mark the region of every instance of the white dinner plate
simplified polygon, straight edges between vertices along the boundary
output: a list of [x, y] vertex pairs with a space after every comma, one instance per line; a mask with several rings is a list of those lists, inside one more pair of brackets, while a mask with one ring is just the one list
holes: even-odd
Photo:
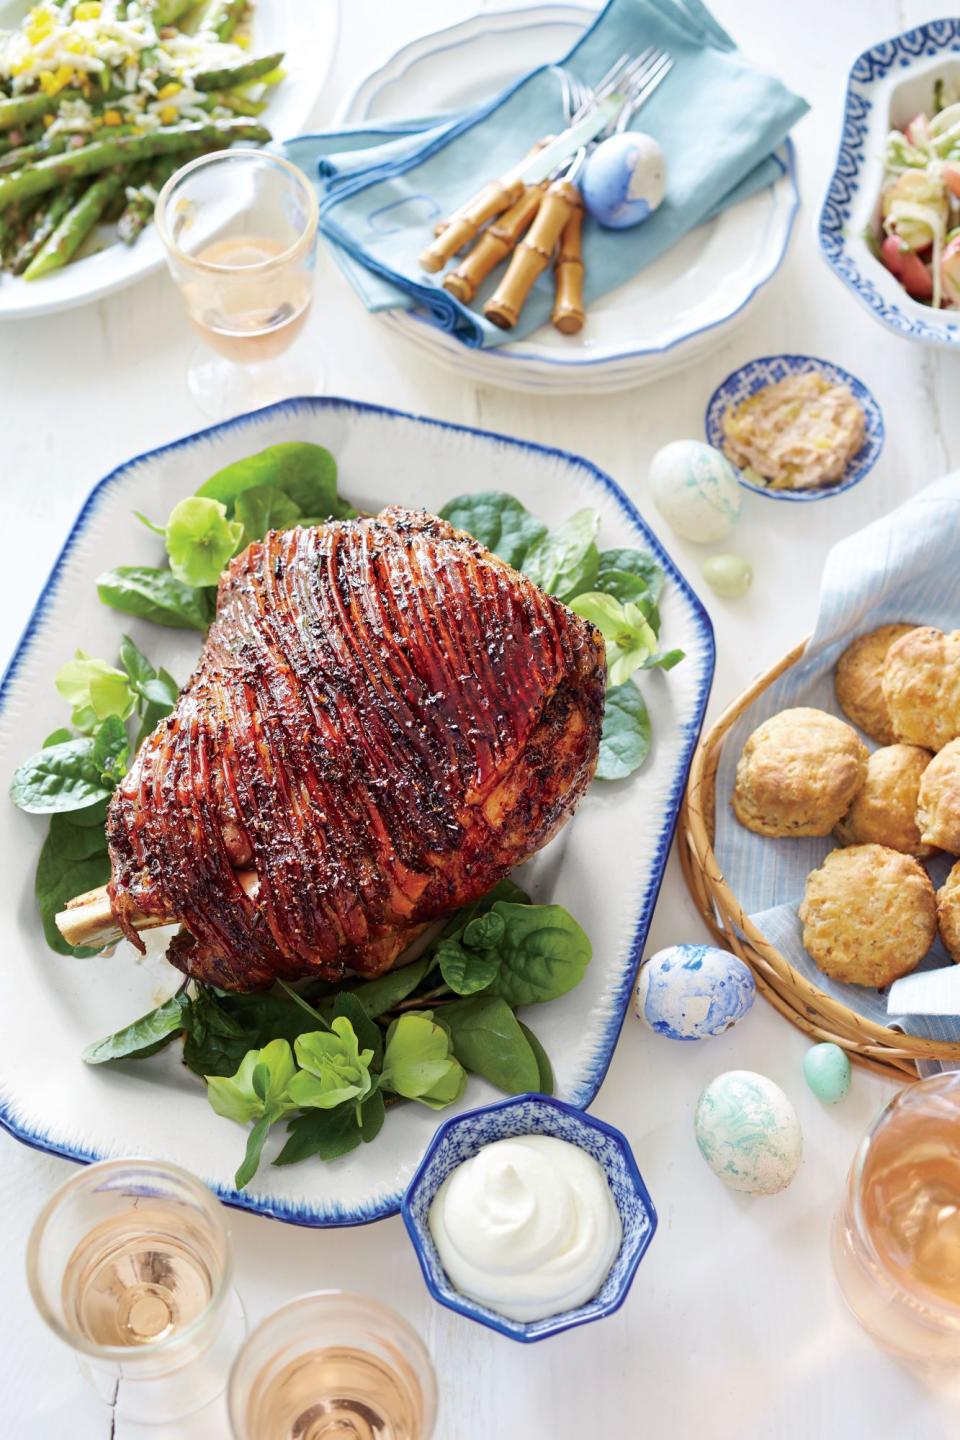
[[[609, 477], [581, 458], [542, 446], [343, 400], [322, 398], [289, 401], [204, 431], [127, 463], [101, 481], [83, 508], [39, 600], [0, 689], [0, 773], [7, 777], [66, 716], [53, 676], [76, 647], [112, 660], [126, 630], [151, 658], [185, 682], [197, 658], [201, 637], [132, 620], [99, 604], [94, 584], [100, 572], [119, 563], [158, 563], [158, 542], [134, 517], [133, 511], [159, 517], [222, 466], [273, 443], [302, 439], [327, 445], [339, 461], [342, 493], [368, 511], [395, 501], [437, 510], [455, 494], [499, 486], [515, 494], [536, 515], [553, 526], [586, 504], [602, 513], [601, 545], [640, 547], [656, 555], [669, 576], [661, 605], [664, 646], [683, 648], [687, 658], [669, 673], [647, 672], [642, 685], [653, 723], [653, 749], [642, 770], [624, 782], [593, 785], [571, 824], [524, 869], [524, 882], [537, 900], [564, 903], [590, 934], [594, 959], [580, 987], [528, 1016], [553, 1060], [559, 1097], [583, 1107], [593, 1100], [611, 1060], [658, 892], [712, 677], [715, 645], [706, 613], [627, 497]], [[0, 922], [0, 1123], [28, 1144], [79, 1160], [139, 1154], [174, 1161], [203, 1177], [226, 1202], [306, 1225], [357, 1224], [392, 1214], [439, 1120], [434, 1112], [413, 1104], [397, 1107], [376, 1141], [333, 1163], [309, 1162], [280, 1170], [265, 1163], [246, 1193], [238, 1196], [231, 1181], [244, 1149], [244, 1131], [211, 1111], [201, 1083], [178, 1062], [179, 1044], [148, 1060], [88, 1068], [80, 1058], [84, 1046], [144, 1013], [179, 986], [181, 978], [156, 952], [144, 960], [125, 941], [110, 955], [84, 960], [58, 956], [45, 946], [33, 896], [34, 869], [46, 826], [5, 802], [0, 807], [0, 830], [7, 895]], [[495, 1099], [492, 1087], [472, 1077], [460, 1108]], [[267, 1161], [275, 1155], [280, 1136], [268, 1140]]]
[[[470, 349], [414, 312], [399, 310], [377, 315], [389, 330], [429, 358], [480, 383], [547, 392], [613, 391], [657, 379], [722, 341], [745, 317], [750, 303], [778, 271], [786, 253], [799, 200], [792, 147], [789, 142], [780, 152], [784, 171], [779, 181], [690, 233], [632, 280], [592, 303], [585, 328], [575, 337], [561, 335], [546, 324], [524, 339], [489, 350]], [[501, 90], [536, 66], [563, 56], [597, 12], [582, 6], [546, 5], [484, 14], [408, 44], [364, 80], [342, 109], [341, 122], [384, 121], [460, 108]]]
[[[339, 0], [259, 0], [252, 27], [256, 54], [284, 51], [285, 78], [274, 90], [262, 119], [278, 142], [301, 131], [320, 94], [334, 54], [338, 28]], [[38, 281], [28, 282], [22, 278], [0, 273], [0, 319], [16, 319], [68, 309], [102, 297], [131, 284], [157, 269], [164, 261], [163, 246], [151, 225], [130, 248], [115, 240], [97, 252], [78, 259]], [[14, 26], [30, 6], [30, 0], [0, 0], [0, 28]]]

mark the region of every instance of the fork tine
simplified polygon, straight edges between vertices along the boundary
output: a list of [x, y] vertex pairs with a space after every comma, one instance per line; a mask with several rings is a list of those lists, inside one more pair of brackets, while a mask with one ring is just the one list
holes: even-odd
[[643, 81], [638, 88], [634, 89], [630, 97], [629, 112], [628, 120], [650, 97], [665, 79], [672, 69], [674, 64], [672, 57], [664, 55], [656, 68], [650, 73], [644, 75]]

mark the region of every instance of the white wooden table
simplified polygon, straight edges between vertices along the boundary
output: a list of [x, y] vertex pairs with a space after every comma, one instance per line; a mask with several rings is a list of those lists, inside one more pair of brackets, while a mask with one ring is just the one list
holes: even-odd
[[[897, 1435], [902, 1440], [944, 1440], [960, 1432], [960, 1393], [919, 1380], [877, 1351], [847, 1316], [833, 1286], [827, 1255], [828, 1224], [857, 1138], [891, 1087], [858, 1070], [849, 1100], [828, 1112], [805, 1090], [800, 1067], [806, 1040], [760, 1001], [745, 1024], [699, 1048], [674, 1045], [628, 1022], [595, 1110], [627, 1131], [660, 1212], [660, 1230], [624, 1308], [612, 1318], [531, 1348], [517, 1346], [432, 1304], [398, 1218], [353, 1232], [313, 1232], [233, 1213], [239, 1289], [253, 1320], [305, 1289], [341, 1285], [380, 1296], [401, 1309], [425, 1336], [440, 1375], [442, 1440], [518, 1437], [646, 1436], [654, 1440], [784, 1440]], [[789, 349], [829, 357], [863, 377], [886, 410], [887, 450], [868, 482], [832, 502], [794, 508], [748, 496], [734, 544], [755, 564], [755, 588], [745, 601], [725, 602], [704, 594], [718, 633], [719, 653], [712, 714], [811, 628], [822, 562], [830, 545], [960, 462], [960, 361], [901, 341], [881, 329], [831, 275], [815, 251], [814, 222], [837, 142], [846, 70], [863, 46], [944, 11], [941, 0], [816, 0], [797, 6], [761, 0], [716, 0], [715, 9], [747, 53], [805, 94], [814, 108], [796, 132], [805, 209], [778, 285], [732, 341], [686, 372], [630, 394], [561, 402], [473, 387], [388, 342], [328, 262], [321, 266], [310, 331], [326, 363], [329, 391], [504, 431], [582, 452], [621, 481], [696, 586], [703, 553], [665, 532], [644, 494], [645, 469], [656, 448], [673, 438], [701, 435], [703, 405], [716, 382], [748, 357]], [[3, 558], [0, 658], [8, 657], [73, 516], [95, 481], [120, 461], [200, 426], [182, 378], [192, 337], [165, 275], [95, 306], [0, 329]], [[85, 1390], [72, 1361], [32, 1311], [22, 1271], [26, 1236], [37, 1210], [73, 1167], [0, 1136], [0, 1415], [10, 1440], [136, 1440]], [[715, 1073], [734, 1067], [754, 1068], [777, 1079], [795, 1101], [805, 1130], [805, 1162], [792, 1188], [775, 1199], [753, 1200], [728, 1192], [708, 1173], [693, 1143], [692, 1113], [699, 1090]], [[339, 56], [315, 119], [325, 121], [361, 76], [408, 38], [471, 14], [478, 0], [351, 0], [344, 8]], [[702, 935], [673, 858], [656, 913], [649, 948]], [[164, 1433], [225, 1440], [226, 1425], [209, 1417]]]

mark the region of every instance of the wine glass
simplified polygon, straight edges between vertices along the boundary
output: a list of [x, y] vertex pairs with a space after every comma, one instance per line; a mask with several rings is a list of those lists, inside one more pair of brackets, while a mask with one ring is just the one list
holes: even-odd
[[430, 1357], [418, 1335], [399, 1315], [370, 1298], [329, 1290], [305, 1295], [280, 1308], [250, 1334], [231, 1371], [228, 1396], [230, 1418], [236, 1440], [430, 1440], [436, 1416], [436, 1383]]
[[74, 1176], [53, 1195], [36, 1220], [27, 1245], [27, 1278], [32, 1297], [43, 1320], [76, 1353], [81, 1370], [122, 1421], [167, 1425], [206, 1406], [224, 1391], [230, 1364], [246, 1330], [243, 1309], [232, 1287], [232, 1250], [223, 1207], [203, 1184], [175, 1165], [142, 1160], [114, 1160], [91, 1165]]
[[301, 171], [280, 156], [261, 150], [233, 149], [202, 156], [181, 167], [164, 185], [156, 204], [156, 226], [166, 248], [169, 269], [180, 290], [190, 321], [217, 357], [213, 358], [201, 344], [195, 349], [187, 373], [188, 386], [204, 414], [219, 419], [293, 395], [315, 393], [322, 382], [322, 367], [307, 345], [291, 348], [303, 329], [312, 297], [318, 206], [313, 185]]
[[956, 1365], [960, 1359], [960, 1072], [941, 1073], [905, 1087], [883, 1110], [861, 1142], [849, 1174], [844, 1202], [832, 1229], [832, 1256], [836, 1275], [847, 1305], [866, 1330], [894, 1353], [923, 1365]]

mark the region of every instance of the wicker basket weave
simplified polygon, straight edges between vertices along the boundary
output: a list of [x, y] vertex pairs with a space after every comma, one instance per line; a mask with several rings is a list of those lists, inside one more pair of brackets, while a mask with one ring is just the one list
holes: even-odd
[[803, 641], [760, 678], [723, 713], [699, 745], [693, 759], [678, 828], [680, 858], [687, 885], [701, 915], [716, 940], [744, 960], [752, 970], [759, 990], [786, 1018], [816, 1041], [831, 1041], [843, 1047], [856, 1061], [903, 1079], [916, 1079], [916, 1061], [927, 1059], [960, 1062], [960, 1043], [940, 1042], [904, 1034], [868, 1020], [821, 990], [793, 967], [750, 921], [725, 881], [713, 849], [716, 802], [716, 772], [724, 740], [731, 727], [758, 696], [801, 658], [807, 644]]

